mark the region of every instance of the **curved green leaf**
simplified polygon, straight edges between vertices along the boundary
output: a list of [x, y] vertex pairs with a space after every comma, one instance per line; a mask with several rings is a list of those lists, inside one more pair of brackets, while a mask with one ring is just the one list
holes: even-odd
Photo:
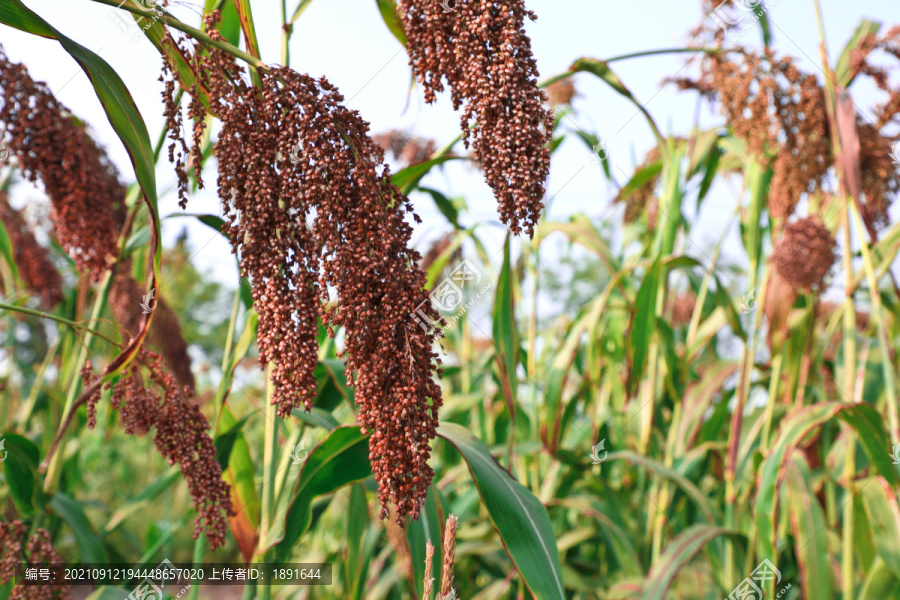
[[853, 51], [857, 49], [861, 41], [869, 35], [877, 33], [881, 27], [881, 23], [873, 21], [867, 19], [863, 19], [844, 48], [836, 63], [834, 70], [836, 85], [841, 88], [845, 88], [849, 86], [853, 80], [851, 68], [851, 55]]
[[407, 39], [402, 22], [397, 14], [396, 4], [395, 0], [376, 0], [379, 11], [385, 24], [397, 40], [405, 47], [407, 43]]
[[517, 567], [526, 585], [537, 600], [554, 599], [565, 599], [561, 566], [554, 533], [545, 507], [530, 491], [512, 478], [495, 460], [485, 445], [463, 426], [451, 423], [442, 423], [438, 429], [438, 435], [453, 445], [463, 456], [486, 509], [506, 551]]
[[368, 454], [368, 437], [362, 434], [358, 424], [336, 428], [309, 454], [294, 484], [293, 494], [284, 494], [284, 502], [279, 502], [271, 530], [264, 533], [264, 548], [276, 547], [276, 556], [280, 560], [288, 557], [294, 545], [309, 528], [312, 518], [312, 502], [316, 497], [333, 492], [347, 484], [363, 480], [372, 475]]
[[588, 72], [596, 76], [606, 83], [618, 93], [631, 101], [645, 117], [650, 125], [660, 145], [660, 150], [665, 151], [663, 139], [655, 122], [650, 114], [646, 109], [635, 97], [632, 93], [609, 67], [606, 61], [585, 57], [576, 60], [571, 66], [569, 70], [573, 72]]
[[62, 493], [56, 493], [51, 500], [50, 504], [54, 511], [69, 527], [74, 535], [81, 560], [86, 563], [104, 563], [108, 561], [106, 550], [98, 537], [95, 533], [80, 503]]
[[229, 519], [229, 525], [236, 542], [245, 560], [251, 560], [258, 538], [258, 528], [260, 520], [260, 500], [254, 477], [254, 468], [249, 445], [240, 427], [247, 417], [238, 422], [228, 406], [222, 406], [216, 428], [216, 438], [217, 456], [222, 449], [222, 460], [227, 462], [223, 472], [223, 479], [229, 484], [232, 503], [236, 514]]
[[813, 485], [811, 473], [806, 462], [798, 457], [787, 470], [785, 501], [793, 532], [797, 562], [801, 577], [801, 588], [807, 598], [834, 598], [831, 577], [831, 559], [828, 546], [828, 534], [826, 519], [818, 500], [811, 491]]
[[39, 451], [36, 445], [26, 438], [12, 433], [0, 435], [0, 460], [2, 464], [4, 479], [16, 508], [25, 515], [34, 514], [33, 496], [36, 488], [37, 472], [39, 461]]
[[629, 451], [621, 451], [608, 454], [606, 461], [624, 460], [641, 466], [670, 481], [679, 487], [687, 496], [691, 498], [710, 524], [716, 523], [717, 519], [709, 502], [696, 485], [670, 468], [648, 457]]
[[900, 581], [880, 557], [877, 557], [865, 579], [862, 589], [859, 596], [859, 600], [882, 600], [886, 598], [895, 598], [900, 597]]
[[710, 525], [703, 524], [692, 526], [680, 534], [669, 543], [662, 555], [654, 564], [644, 584], [644, 592], [642, 596], [643, 600], [666, 600], [668, 590], [676, 574], [701, 552], [704, 546], [719, 536], [736, 534], [723, 528]]
[[869, 523], [877, 554], [894, 574], [896, 578], [900, 579], [900, 511], [896, 494], [882, 477], [875, 477], [861, 484], [860, 494], [862, 498], [866, 516]]
[[787, 463], [793, 451], [810, 432], [836, 417], [850, 424], [859, 434], [858, 439], [866, 454], [877, 470], [892, 486], [900, 485], [900, 481], [887, 451], [891, 446], [882, 424], [882, 419], [872, 406], [864, 404], [824, 403], [799, 409], [787, 417], [782, 424], [778, 438], [770, 453], [761, 466], [758, 477], [756, 501], [754, 505], [755, 518], [758, 535], [757, 546], [758, 558], [776, 562], [776, 512], [780, 483], [784, 480]]
[[454, 160], [466, 160], [466, 157], [450, 156], [445, 155], [401, 169], [391, 177], [393, 183], [405, 194], [409, 194], [429, 171], [435, 166]]
[[[510, 422], [515, 422], [517, 398], [517, 366], [519, 362], [520, 347], [515, 318], [514, 301], [515, 274], [511, 264], [510, 253], [510, 238], [507, 234], [503, 252], [503, 264], [498, 281], [493, 311], [492, 330], [495, 352], [495, 362], [498, 378], [509, 413]], [[510, 460], [512, 456], [513, 436], [511, 431], [510, 436]]]

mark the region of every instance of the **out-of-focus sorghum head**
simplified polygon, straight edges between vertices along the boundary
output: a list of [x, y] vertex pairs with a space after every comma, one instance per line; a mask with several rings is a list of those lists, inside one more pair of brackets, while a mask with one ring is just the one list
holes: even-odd
[[[162, 296], [154, 299], [154, 313], [147, 339], [151, 347], [162, 355], [179, 388], [187, 387], [193, 391], [195, 387], [195, 381], [191, 368], [192, 362], [177, 314]], [[130, 275], [131, 260], [126, 260], [119, 264], [117, 273], [109, 292], [109, 303], [114, 317], [124, 331], [123, 341], [127, 341], [137, 335], [140, 330], [143, 310], [139, 303], [146, 293], [145, 289]]]
[[385, 152], [389, 152], [406, 166], [410, 166], [427, 161], [435, 153], [435, 142], [431, 140], [426, 140], [412, 135], [404, 131], [392, 130], [372, 137], [373, 141], [382, 148]]
[[677, 325], [686, 325], [691, 321], [696, 305], [697, 299], [695, 293], [678, 293], [670, 302], [672, 318], [672, 322]]
[[[621, 189], [614, 200], [615, 203], [625, 203], [625, 208], [624, 222], [629, 223], [635, 222], [644, 211], [655, 214], [658, 210], [658, 204], [654, 199], [654, 195], [661, 176], [661, 170], [654, 175], [646, 179], [643, 184], [635, 188], [626, 186]], [[660, 161], [661, 157], [658, 147], [653, 147], [646, 155], [644, 159], [635, 169], [636, 173], [647, 168]]]
[[[345, 351], [363, 433], [370, 433], [370, 458], [379, 488], [383, 519], [390, 503], [396, 504], [398, 516], [416, 517], [434, 473], [428, 464], [431, 440], [435, 437], [441, 392], [435, 376], [440, 361], [433, 348], [437, 332], [419, 327], [412, 316], [422, 303], [430, 317], [438, 318], [423, 289], [425, 275], [416, 265], [421, 256], [408, 246], [412, 230], [404, 218], [413, 211], [408, 200], [393, 184], [381, 150], [368, 135], [368, 124], [342, 104], [343, 98], [329, 82], [279, 67], [261, 73], [261, 90], [250, 84], [245, 72], [231, 57], [215, 48], [207, 53], [193, 50], [201, 63], [201, 89], [208, 90], [210, 110], [223, 122], [216, 147], [219, 193], [227, 220], [224, 230], [240, 258], [241, 271], [251, 280], [256, 310], [259, 314], [258, 344], [261, 364], [273, 363], [274, 402], [283, 418], [300, 405], [310, 408], [316, 396], [317, 337], [319, 316], [333, 336], [336, 326], [346, 331]], [[206, 20], [211, 36], [220, 37], [215, 28], [217, 14]]]
[[42, 307], [49, 310], [63, 301], [63, 281], [58, 271], [50, 259], [47, 249], [40, 245], [31, 229], [19, 211], [11, 207], [6, 193], [0, 190], [0, 217], [10, 238], [15, 254], [15, 261], [22, 279], [30, 292], [40, 297]]
[[554, 107], [571, 105], [572, 100], [578, 95], [578, 93], [573, 81], [572, 77], [566, 77], [547, 86], [545, 90], [550, 101]]
[[455, 110], [464, 105], [460, 120], [465, 147], [470, 143], [499, 204], [500, 219], [517, 235], [523, 230], [530, 236], [541, 212], [550, 162], [549, 145], [553, 127], [553, 111], [544, 106], [546, 97], [537, 86], [538, 71], [524, 27], [525, 18], [536, 19], [534, 13], [525, 9], [523, 0], [503, 2], [472, 0], [458, 2], [453, 10], [448, 11], [436, 0], [398, 0], [397, 7], [408, 39], [407, 48], [411, 66], [424, 90], [426, 102], [433, 102], [446, 83], [450, 87]]
[[[0, 583], [7, 584], [12, 578], [23, 563], [37, 567], [58, 564], [62, 561], [51, 543], [51, 537], [48, 531], [38, 527], [31, 536], [27, 536], [28, 527], [22, 520], [15, 520], [8, 522], [0, 522]], [[58, 600], [71, 597], [69, 585], [46, 585], [34, 586], [16, 585], [12, 589], [8, 600]]]
[[[126, 432], [132, 435], [143, 435], [154, 428], [154, 444], [170, 465], [178, 464], [192, 497], [194, 508], [198, 515], [193, 538], [205, 531], [211, 550], [224, 545], [227, 526], [227, 516], [233, 513], [228, 484], [224, 482], [214, 443], [208, 433], [209, 423], [192, 400], [188, 388], [179, 389], [173, 378], [166, 370], [161, 356], [141, 348], [138, 355], [123, 376], [111, 386], [111, 403], [120, 413]], [[100, 396], [99, 386], [94, 396], [88, 400], [88, 423], [92, 428], [95, 423], [95, 406]], [[81, 372], [87, 386], [94, 382], [94, 378], [89, 361]], [[148, 379], [144, 379], [141, 364], [145, 365]]]
[[821, 290], [824, 280], [834, 263], [836, 242], [827, 228], [817, 218], [802, 218], [786, 224], [781, 237], [776, 245], [772, 256], [776, 270], [781, 277], [796, 290], [808, 291], [814, 289]]
[[879, 89], [887, 95], [886, 100], [871, 110], [871, 119], [859, 119], [858, 131], [860, 143], [860, 164], [861, 186], [864, 197], [863, 215], [869, 227], [876, 229], [885, 225], [888, 218], [888, 210], [900, 191], [900, 165], [896, 164], [895, 148], [900, 148], [900, 136], [896, 132], [900, 122], [900, 89], [890, 81], [891, 71], [895, 69], [875, 60], [879, 55], [900, 61], [900, 26], [896, 26], [879, 38], [875, 33], [865, 36], [851, 53], [850, 76], [864, 75], [871, 78]]
[[25, 177], [33, 183], [41, 182], [53, 208], [51, 215], [60, 243], [75, 261], [78, 269], [89, 273], [96, 281], [116, 254], [118, 211], [124, 201], [124, 191], [113, 166], [88, 134], [84, 126], [54, 96], [46, 84], [32, 80], [24, 65], [11, 62], [0, 47], [0, 133], [11, 137], [9, 147]]
[[770, 184], [769, 209], [773, 216], [783, 218], [790, 216], [803, 195], [820, 190], [825, 176], [833, 163], [829, 139], [829, 129], [824, 93], [815, 76], [799, 71], [790, 57], [777, 58], [770, 49], [759, 55], [744, 48], [733, 51], [707, 55], [704, 59], [699, 81], [676, 80], [683, 89], [695, 89], [718, 101], [722, 113], [735, 136], [746, 142], [749, 151], [765, 166], [771, 162], [774, 175]]
[[890, 138], [883, 135], [872, 124], [859, 124], [858, 129], [860, 145], [860, 183], [864, 201], [862, 205], [863, 216], [868, 224], [875, 228], [879, 228], [887, 224], [889, 220], [888, 210], [900, 191], [900, 165], [896, 164], [892, 149], [900, 142], [900, 138]]
[[880, 130], [887, 124], [892, 122], [897, 126], [900, 113], [900, 89], [890, 81], [890, 68], [884, 65], [876, 64], [874, 57], [881, 53], [900, 61], [900, 26], [894, 26], [881, 38], [872, 32], [860, 40], [855, 49], [851, 52], [850, 63], [850, 76], [862, 74], [870, 77], [881, 90], [887, 94], [887, 99], [881, 104], [875, 107], [873, 117], [875, 126]]

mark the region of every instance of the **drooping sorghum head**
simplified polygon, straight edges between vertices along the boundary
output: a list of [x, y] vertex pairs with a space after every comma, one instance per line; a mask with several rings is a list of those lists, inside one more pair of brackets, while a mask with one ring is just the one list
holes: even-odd
[[[27, 536], [28, 527], [25, 522], [18, 520], [7, 522], [0, 522], [0, 583], [8, 583], [15, 575], [18, 568], [24, 563], [35, 567], [58, 564], [62, 561], [51, 543], [51, 537], [48, 531], [38, 527], [31, 536]], [[61, 600], [70, 598], [70, 589], [68, 585], [15, 585], [8, 596], [9, 600]]]
[[873, 124], [859, 124], [858, 129], [860, 145], [860, 183], [864, 201], [862, 205], [863, 216], [866, 222], [874, 228], [882, 227], [889, 222], [888, 210], [900, 191], [900, 166], [896, 161], [900, 159], [894, 157], [894, 147], [900, 145], [900, 138], [892, 138], [881, 134]]
[[0, 217], [10, 238], [20, 276], [31, 292], [41, 298], [41, 305], [46, 309], [51, 309], [63, 300], [63, 281], [58, 271], [50, 259], [47, 249], [40, 245], [28, 224], [19, 212], [10, 206], [6, 192], [0, 191]]
[[[624, 222], [629, 223], [635, 222], [645, 210], [648, 214], [655, 213], [658, 209], [657, 203], [654, 199], [654, 195], [661, 176], [661, 171], [648, 179], [642, 184], [634, 188], [626, 186], [621, 189], [614, 200], [615, 203], [625, 203]], [[659, 161], [661, 157], [658, 147], [653, 147], [646, 155], [644, 159], [635, 169], [636, 173]]]
[[544, 186], [549, 172], [550, 155], [548, 146], [553, 130], [553, 112], [544, 106], [546, 98], [537, 86], [538, 71], [524, 27], [524, 18], [536, 19], [534, 13], [525, 9], [523, 0], [504, 2], [474, 0], [458, 2], [453, 10], [447, 10], [435, 0], [398, 0], [397, 5], [408, 38], [407, 49], [411, 66], [424, 90], [426, 102], [433, 102], [446, 83], [450, 87], [455, 110], [463, 106], [461, 125], [465, 146], [470, 144], [499, 203], [500, 219], [516, 234], [523, 230], [530, 235], [543, 207]]
[[95, 281], [114, 257], [116, 252], [118, 210], [124, 199], [124, 192], [114, 168], [103, 152], [88, 135], [85, 128], [54, 96], [45, 84], [32, 80], [24, 66], [10, 62], [0, 47], [0, 133], [10, 136], [9, 149], [14, 153], [19, 167], [27, 179], [34, 183], [41, 182], [53, 208], [51, 215], [60, 243], [74, 259], [79, 270], [87, 271]]
[[577, 90], [571, 77], [567, 77], [553, 83], [545, 89], [550, 101], [554, 107], [559, 106], [565, 106], [570, 105], [572, 101], [578, 94]]
[[750, 153], [764, 166], [771, 164], [773, 171], [768, 202], [770, 212], [774, 217], [786, 218], [792, 214], [802, 195], [819, 190], [832, 163], [829, 128], [824, 93], [815, 76], [799, 71], [790, 57], [777, 58], [771, 50], [764, 50], [761, 55], [745, 49], [734, 50], [704, 57], [700, 79], [695, 82], [679, 80], [680, 87], [696, 89], [719, 102], [720, 109], [735, 136], [745, 142]]
[[[316, 397], [317, 335], [319, 317], [331, 333], [339, 326], [346, 330], [345, 353], [363, 430], [370, 434], [370, 459], [378, 483], [383, 518], [390, 503], [396, 504], [398, 516], [416, 517], [434, 473], [427, 464], [442, 394], [434, 377], [439, 359], [433, 349], [436, 333], [418, 326], [412, 316], [425, 300], [425, 274], [416, 266], [420, 256], [408, 246], [412, 230], [405, 217], [412, 211], [409, 201], [393, 184], [380, 147], [368, 136], [368, 124], [342, 104], [343, 98], [329, 82], [280, 67], [260, 71], [261, 88], [255, 87], [231, 57], [216, 49], [192, 53], [201, 64], [199, 85], [209, 93], [209, 109], [222, 123], [216, 147], [219, 192], [227, 222], [223, 228], [240, 258], [241, 272], [251, 280], [255, 306], [259, 316], [258, 342], [261, 364], [274, 364], [271, 375], [279, 414], [285, 418], [297, 406], [311, 407]], [[206, 21], [211, 35], [217, 37], [214, 14]], [[435, 319], [437, 314], [427, 301], [422, 310]]]
[[777, 273], [796, 290], [820, 289], [835, 260], [835, 241], [828, 229], [815, 218], [803, 218], [786, 224], [781, 237], [777, 243], [773, 253], [773, 259]]
[[386, 152], [390, 151], [394, 158], [400, 161], [406, 166], [410, 166], [424, 162], [429, 159], [435, 151], [435, 141], [422, 139], [400, 130], [392, 130], [385, 133], [373, 136], [372, 140]]
[[[226, 517], [233, 512], [228, 486], [223, 479], [213, 440], [208, 434], [209, 424], [192, 399], [188, 388], [178, 388], [172, 376], [166, 370], [161, 356], [142, 348], [121, 379], [111, 385], [111, 403], [120, 413], [126, 432], [133, 435], [143, 435], [154, 429], [154, 444], [170, 465], [178, 464], [192, 497], [194, 508], [198, 515], [194, 533], [195, 538], [205, 531], [211, 550], [224, 544], [227, 525]], [[89, 427], [95, 424], [93, 405], [99, 397], [99, 387], [94, 398], [88, 400]], [[87, 386], [94, 381], [89, 362], [81, 372]], [[141, 365], [146, 366], [148, 378], [144, 380]]]
[[[147, 339], [151, 348], [159, 352], [163, 357], [179, 388], [186, 386], [193, 391], [195, 387], [195, 381], [191, 368], [192, 360], [188, 352], [188, 344], [184, 337], [178, 316], [162, 296], [147, 301], [154, 313]], [[139, 332], [144, 309], [140, 303], [146, 293], [144, 288], [130, 275], [131, 260], [125, 260], [120, 263], [109, 293], [109, 302], [112, 313], [124, 332], [123, 341], [127, 342]]]

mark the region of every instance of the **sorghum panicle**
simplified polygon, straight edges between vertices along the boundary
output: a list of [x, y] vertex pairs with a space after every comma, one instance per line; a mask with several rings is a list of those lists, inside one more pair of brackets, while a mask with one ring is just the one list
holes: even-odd
[[0, 217], [10, 238], [20, 276], [30, 291], [41, 298], [41, 306], [49, 311], [63, 300], [63, 280], [50, 258], [47, 249], [40, 245], [20, 212], [10, 206], [6, 192], [0, 191]]
[[[36, 566], [60, 564], [61, 560], [51, 542], [51, 537], [48, 531], [38, 527], [31, 536], [27, 537], [28, 527], [22, 520], [15, 520], [8, 522], [0, 522], [0, 583], [8, 583], [15, 575], [17, 570], [23, 563]], [[66, 585], [15, 585], [12, 590], [8, 600], [62, 600], [70, 597], [70, 587]]]
[[61, 244], [75, 261], [77, 269], [85, 271], [96, 281], [116, 255], [117, 227], [117, 212], [124, 197], [124, 192], [115, 169], [87, 133], [85, 127], [54, 96], [46, 84], [32, 80], [24, 65], [10, 62], [0, 46], [0, 133], [11, 136], [10, 150], [14, 152], [19, 166], [26, 178], [34, 184], [40, 180], [53, 208], [51, 215]]
[[824, 93], [815, 76], [799, 72], [791, 57], [776, 58], [771, 50], [765, 49], [761, 55], [740, 47], [728, 53], [710, 54], [704, 58], [699, 81], [676, 80], [682, 89], [695, 89], [720, 103], [720, 109], [734, 135], [745, 142], [749, 151], [764, 166], [771, 162], [773, 173], [769, 197], [769, 210], [773, 216], [783, 218], [790, 216], [803, 194], [821, 190], [823, 181], [832, 164], [829, 127]]
[[[212, 550], [224, 545], [227, 526], [227, 516], [233, 512], [228, 485], [223, 481], [214, 443], [207, 430], [211, 427], [190, 396], [190, 390], [186, 388], [179, 389], [171, 375], [166, 372], [161, 356], [142, 348], [124, 376], [111, 386], [111, 405], [119, 410], [126, 432], [133, 435], [142, 435], [155, 428], [154, 444], [170, 465], [178, 464], [192, 496], [194, 508], [198, 515], [194, 533], [196, 539], [204, 530]], [[99, 399], [99, 388], [94, 398], [88, 401], [89, 426], [95, 425], [93, 404]], [[88, 386], [93, 380], [89, 362], [82, 374]], [[150, 381], [143, 381], [140, 364], [146, 365]]]
[[[624, 223], [631, 223], [637, 221], [642, 213], [647, 212], [649, 217], [650, 212], [655, 214], [658, 210], [658, 204], [654, 199], [656, 189], [661, 177], [661, 170], [656, 174], [648, 179], [638, 187], [623, 186], [614, 200], [615, 203], [625, 203]], [[656, 162], [660, 161], [661, 156], [658, 147], [654, 146], [645, 156], [644, 160], [634, 169], [636, 173]]]
[[550, 162], [549, 146], [554, 122], [553, 112], [544, 106], [546, 97], [537, 86], [538, 71], [524, 27], [525, 18], [536, 19], [536, 15], [525, 8], [523, 0], [511, 0], [505, 3], [488, 0], [462, 0], [449, 12], [436, 0], [398, 0], [397, 11], [404, 23], [411, 66], [424, 91], [426, 101], [431, 103], [448, 82], [455, 110], [464, 105], [461, 120], [463, 140], [467, 148], [470, 142], [498, 202], [501, 221], [517, 234], [523, 229], [530, 236], [541, 212]]
[[775, 247], [772, 256], [777, 273], [796, 290], [804, 290], [821, 289], [824, 280], [834, 263], [836, 242], [827, 228], [816, 218], [802, 218], [785, 225], [782, 235]]
[[[346, 330], [345, 348], [350, 384], [355, 384], [360, 424], [370, 436], [370, 458], [379, 488], [383, 519], [390, 503], [396, 503], [398, 518], [407, 515], [416, 518], [434, 473], [427, 463], [430, 453], [429, 442], [435, 437], [441, 392], [434, 377], [439, 361], [433, 347], [437, 332], [421, 328], [411, 316], [427, 298], [423, 289], [425, 275], [416, 265], [421, 256], [408, 246], [412, 230], [404, 217], [412, 211], [409, 201], [393, 184], [381, 150], [368, 135], [368, 124], [342, 104], [343, 98], [329, 82], [279, 67], [260, 73], [261, 90], [250, 84], [244, 71], [230, 56], [214, 48], [207, 54], [194, 50], [202, 65], [202, 88], [209, 91], [210, 109], [223, 122], [217, 143], [218, 187], [227, 222], [223, 229], [239, 254], [242, 273], [251, 279], [259, 326], [257, 339], [261, 364], [273, 363], [274, 402], [283, 418], [301, 404], [310, 409], [316, 397], [317, 336], [319, 316], [332, 335], [337, 326]], [[218, 37], [215, 14], [206, 20], [211, 37]], [[427, 301], [422, 309], [435, 319], [437, 313]]]
[[[193, 391], [195, 387], [195, 380], [191, 369], [192, 361], [188, 351], [188, 344], [184, 337], [178, 316], [161, 295], [152, 300], [154, 314], [146, 340], [150, 346], [162, 355], [179, 388], [186, 387]], [[123, 340], [126, 342], [140, 331], [142, 314], [139, 302], [146, 292], [144, 288], [130, 274], [131, 260], [126, 260], [120, 263], [109, 293], [109, 304], [114, 317], [124, 331]]]
[[394, 158], [400, 161], [407, 167], [427, 161], [435, 151], [435, 141], [422, 139], [400, 130], [392, 130], [372, 137], [373, 141], [386, 152], [390, 151]]

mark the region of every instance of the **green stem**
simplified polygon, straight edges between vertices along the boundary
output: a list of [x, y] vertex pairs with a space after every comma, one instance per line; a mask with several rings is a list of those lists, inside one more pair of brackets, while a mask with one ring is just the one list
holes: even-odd
[[0, 310], [7, 310], [46, 319], [65, 324], [78, 331], [84, 331], [92, 337], [96, 337], [116, 346], [119, 346], [119, 342], [108, 337], [95, 329], [81, 325], [77, 322], [66, 319], [53, 314], [20, 306], [0, 302]]
[[[195, 566], [203, 563], [204, 553], [206, 545], [205, 536], [201, 535], [195, 541], [192, 559], [193, 565]], [[200, 589], [200, 579], [195, 579], [191, 581], [191, 586], [189, 596], [189, 600], [197, 600]]]
[[261, 60], [223, 40], [214, 39], [201, 30], [188, 25], [166, 13], [161, 14], [151, 9], [146, 9], [127, 1], [123, 3], [112, 0], [92, 0], [92, 1], [121, 9], [151, 19], [155, 19], [173, 28], [188, 34], [196, 39], [221, 50], [233, 56], [262, 71], [269, 71], [269, 67]]
[[281, 64], [286, 67], [288, 67], [290, 62], [289, 43], [292, 32], [292, 24], [288, 23], [286, 0], [281, 0], [282, 29], [281, 42]]
[[[69, 387], [60, 423], [60, 430], [58, 431], [59, 441], [56, 445], [59, 450], [53, 454], [46, 473], [43, 490], [46, 495], [53, 495], [56, 491], [58, 485], [65, 452], [64, 451], [67, 435], [65, 430], [76, 400], [81, 392], [83, 382], [81, 377], [75, 374]], [[77, 356], [73, 373], [77, 373], [78, 366], [84, 364], [90, 357], [94, 339], [92, 330], [99, 321], [106, 306], [108, 296], [114, 276], [113, 268], [105, 272], [99, 291], [96, 296], [84, 341]]]
[[[266, 399], [267, 403], [265, 431], [264, 462], [264, 475], [262, 495], [261, 520], [259, 535], [259, 556], [265, 552], [265, 541], [275, 517], [275, 481], [277, 477], [277, 464], [275, 459], [277, 448], [277, 405], [273, 403], [274, 391], [272, 380], [273, 363], [268, 363], [266, 370], [267, 392]], [[262, 583], [260, 596], [261, 600], [268, 600], [271, 596], [271, 589], [268, 579]]]
[[17, 419], [19, 427], [24, 431], [33, 412], [47, 370], [56, 355], [60, 344], [59, 338], [48, 350], [44, 359], [37, 373], [33, 384], [29, 392], [29, 396], [22, 406]]
[[214, 408], [214, 417], [215, 431], [218, 432], [218, 425], [230, 383], [232, 364], [231, 366], [235, 334], [236, 325], [241, 299], [240, 284], [235, 293], [223, 354], [222, 367], [222, 376], [216, 394]]
[[[846, 390], [856, 390], [856, 316], [853, 297], [852, 237], [850, 229], [849, 206], [845, 205], [841, 213], [841, 229], [844, 235], [843, 252], [843, 268], [845, 275], [845, 293], [846, 299], [843, 314], [844, 385]], [[841, 556], [842, 588], [842, 596], [847, 599], [855, 597], [854, 558], [855, 520], [854, 499], [844, 504], [842, 522], [842, 552]], [[854, 429], [845, 423], [844, 428], [848, 442], [843, 476], [845, 480], [846, 492], [851, 499], [855, 496], [854, 483], [856, 456], [856, 437]], [[851, 400], [856, 403], [861, 400], [854, 395]]]
[[861, 253], [870, 291], [872, 306], [871, 313], [876, 323], [882, 362], [883, 382], [886, 398], [891, 440], [900, 440], [900, 421], [898, 417], [897, 394], [894, 368], [890, 353], [891, 348], [883, 313], [883, 307], [878, 287], [869, 246], [865, 238], [863, 223], [855, 198], [849, 205], [852, 209], [853, 219], [859, 238]]

